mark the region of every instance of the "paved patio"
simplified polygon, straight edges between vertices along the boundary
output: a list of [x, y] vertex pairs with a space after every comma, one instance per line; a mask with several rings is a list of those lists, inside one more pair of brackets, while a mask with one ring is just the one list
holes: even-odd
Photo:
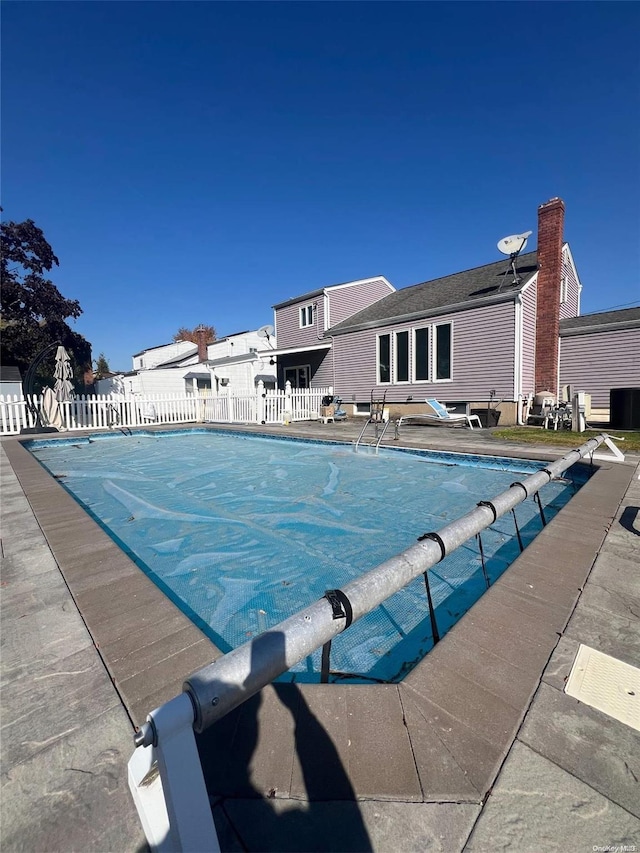
[[[516, 562], [400, 686], [284, 685], [268, 688], [201, 738], [200, 746], [216, 820], [224, 850], [421, 850], [548, 849], [613, 844], [640, 844], [640, 737], [636, 731], [567, 696], [562, 690], [580, 641], [636, 666], [640, 663], [639, 494], [637, 459], [622, 465], [599, 463], [597, 473]], [[125, 765], [131, 750], [131, 733], [150, 710], [180, 691], [184, 677], [219, 654], [210, 641], [177, 610], [15, 439], [3, 441], [2, 754], [2, 841], [9, 850], [136, 850], [145, 844], [126, 785]], [[487, 432], [418, 426], [402, 428], [401, 445], [550, 459], [563, 453], [499, 443]], [[261, 428], [268, 433], [353, 440], [359, 431], [357, 423]]]

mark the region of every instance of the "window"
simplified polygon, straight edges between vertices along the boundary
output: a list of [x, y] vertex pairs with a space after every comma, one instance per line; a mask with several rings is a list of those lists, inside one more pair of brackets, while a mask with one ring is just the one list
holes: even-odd
[[310, 365], [303, 365], [284, 368], [284, 380], [290, 382], [292, 388], [309, 388], [310, 384]]
[[398, 383], [409, 381], [409, 331], [401, 331], [395, 333], [395, 381]]
[[202, 396], [207, 396], [207, 392], [210, 392], [212, 388], [211, 379], [209, 378], [201, 378], [193, 377], [185, 379], [185, 390], [188, 395], [196, 394], [196, 393]]
[[451, 339], [451, 323], [444, 323], [435, 326], [434, 381], [440, 381], [451, 380], [452, 376]]
[[561, 280], [560, 295], [560, 303], [563, 304], [567, 302], [568, 296], [568, 280], [566, 276], [562, 276]]
[[311, 304], [300, 308], [300, 327], [302, 328], [312, 326], [314, 322], [314, 306]]
[[378, 335], [377, 381], [380, 385], [390, 383], [391, 378], [390, 363], [390, 334]]
[[429, 340], [429, 327], [414, 329], [414, 344], [413, 357], [414, 379], [417, 382], [429, 380], [429, 360], [428, 356]]

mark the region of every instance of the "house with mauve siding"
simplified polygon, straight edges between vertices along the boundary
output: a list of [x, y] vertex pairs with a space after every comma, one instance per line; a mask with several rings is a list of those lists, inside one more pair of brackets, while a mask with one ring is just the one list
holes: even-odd
[[295, 387], [326, 387], [335, 385], [335, 379], [331, 337], [329, 333], [330, 327], [341, 323], [360, 310], [394, 292], [394, 288], [383, 275], [334, 285], [311, 291], [273, 306], [275, 333], [279, 348], [270, 353], [271, 358], [277, 365], [279, 387], [283, 387], [288, 380]]
[[350, 413], [367, 413], [371, 399], [384, 396], [393, 416], [424, 410], [427, 396], [468, 408], [485, 407], [490, 399], [499, 402], [503, 423], [517, 421], [520, 400], [543, 389], [558, 393], [558, 331], [560, 319], [578, 316], [581, 287], [569, 246], [563, 240], [564, 203], [556, 198], [539, 208], [538, 251], [522, 253], [515, 260], [515, 273], [507, 257], [466, 271], [396, 290], [382, 276], [316, 292], [275, 305], [275, 321], [279, 348], [278, 359], [279, 381], [316, 386], [332, 386]]
[[640, 384], [638, 373], [638, 330], [634, 312], [608, 312], [586, 319], [580, 317], [581, 285], [569, 244], [564, 241], [564, 202], [557, 197], [539, 207], [537, 250], [519, 254], [512, 265], [506, 257], [475, 268], [396, 290], [382, 276], [316, 291], [274, 306], [278, 343], [278, 384], [332, 386], [350, 414], [367, 414], [371, 399], [384, 399], [392, 417], [426, 410], [425, 399], [434, 397], [461, 410], [484, 409], [490, 400], [501, 412], [501, 424], [516, 423], [522, 417], [523, 403], [529, 396], [545, 392], [558, 398], [561, 383], [591, 393], [593, 406], [608, 407], [609, 388]]
[[569, 245], [563, 240], [564, 206], [560, 199], [554, 199], [538, 208], [538, 250], [517, 255], [514, 268], [506, 258], [482, 266], [398, 290], [330, 329], [336, 371], [335, 392], [364, 410], [367, 398], [384, 396], [392, 414], [406, 414], [423, 409], [425, 398], [434, 397], [445, 403], [470, 409], [485, 407], [490, 399], [498, 401], [503, 423], [515, 423], [521, 413], [520, 401], [540, 391], [558, 394], [559, 318], [574, 318], [579, 312], [581, 287]]
[[640, 388], [640, 307], [614, 311], [594, 313], [560, 321], [560, 385], [570, 385], [574, 390], [583, 389], [591, 393], [591, 406], [598, 408], [609, 408], [609, 393], [612, 388]]

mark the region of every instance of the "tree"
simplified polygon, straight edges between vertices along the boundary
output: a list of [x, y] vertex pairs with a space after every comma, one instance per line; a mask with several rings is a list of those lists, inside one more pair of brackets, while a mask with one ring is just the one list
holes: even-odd
[[[17, 365], [24, 374], [38, 353], [48, 345], [58, 341], [68, 350], [75, 364], [78, 383], [83, 384], [85, 372], [91, 368], [91, 347], [85, 338], [73, 331], [65, 321], [69, 318], [75, 319], [83, 313], [78, 301], [66, 299], [44, 274], [60, 263], [40, 228], [30, 218], [19, 224], [11, 221], [0, 224], [1, 262], [0, 328], [2, 332], [0, 355], [3, 365]], [[43, 363], [40, 379], [46, 381], [52, 379], [54, 362]]]
[[173, 337], [173, 341], [188, 341], [196, 343], [198, 342], [196, 331], [199, 329], [203, 329], [207, 332], [206, 342], [211, 343], [217, 339], [216, 331], [213, 326], [201, 324], [200, 326], [190, 329], [183, 327], [179, 328]]
[[98, 357], [95, 362], [94, 375], [95, 379], [101, 379], [105, 378], [110, 375], [111, 371], [110, 370], [109, 365], [104, 353], [100, 353]]

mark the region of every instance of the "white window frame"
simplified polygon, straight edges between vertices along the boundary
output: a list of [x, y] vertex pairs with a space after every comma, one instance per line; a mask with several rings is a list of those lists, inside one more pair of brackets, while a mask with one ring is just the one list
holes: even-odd
[[315, 318], [314, 316], [315, 312], [313, 303], [300, 307], [299, 312], [299, 328], [308, 328], [313, 326]]
[[[403, 385], [411, 383], [411, 335], [409, 329], [401, 329], [393, 332], [393, 355], [392, 359], [393, 365], [393, 371], [392, 375], [394, 384]], [[400, 380], [397, 375], [398, 367], [398, 336], [405, 333], [407, 337], [407, 379]]]
[[[392, 355], [392, 336], [391, 332], [376, 334], [376, 385], [391, 385], [392, 383], [393, 372]], [[389, 379], [386, 381], [382, 381], [380, 373], [380, 339], [383, 337], [389, 337]]]
[[353, 404], [354, 412], [354, 416], [361, 417], [370, 417], [371, 411], [371, 406], [370, 402], [362, 403], [357, 403], [357, 402]]
[[[432, 344], [433, 334], [431, 325], [412, 327], [412, 346], [410, 366], [410, 370], [411, 382], [415, 384], [426, 383], [431, 382], [431, 367], [430, 348]], [[417, 352], [416, 333], [425, 329], [428, 333], [426, 367], [427, 367], [427, 377], [423, 379], [418, 379], [416, 375], [416, 356]]]
[[[437, 384], [453, 382], [453, 368], [454, 348], [453, 344], [454, 332], [454, 325], [452, 321], [444, 321], [442, 322], [433, 324], [432, 329], [432, 375], [431, 382]], [[437, 379], [437, 358], [438, 350], [437, 331], [438, 327], [447, 325], [450, 327], [450, 374], [448, 378]]]
[[568, 276], [564, 274], [561, 278], [560, 289], [560, 304], [566, 304], [568, 300]]

